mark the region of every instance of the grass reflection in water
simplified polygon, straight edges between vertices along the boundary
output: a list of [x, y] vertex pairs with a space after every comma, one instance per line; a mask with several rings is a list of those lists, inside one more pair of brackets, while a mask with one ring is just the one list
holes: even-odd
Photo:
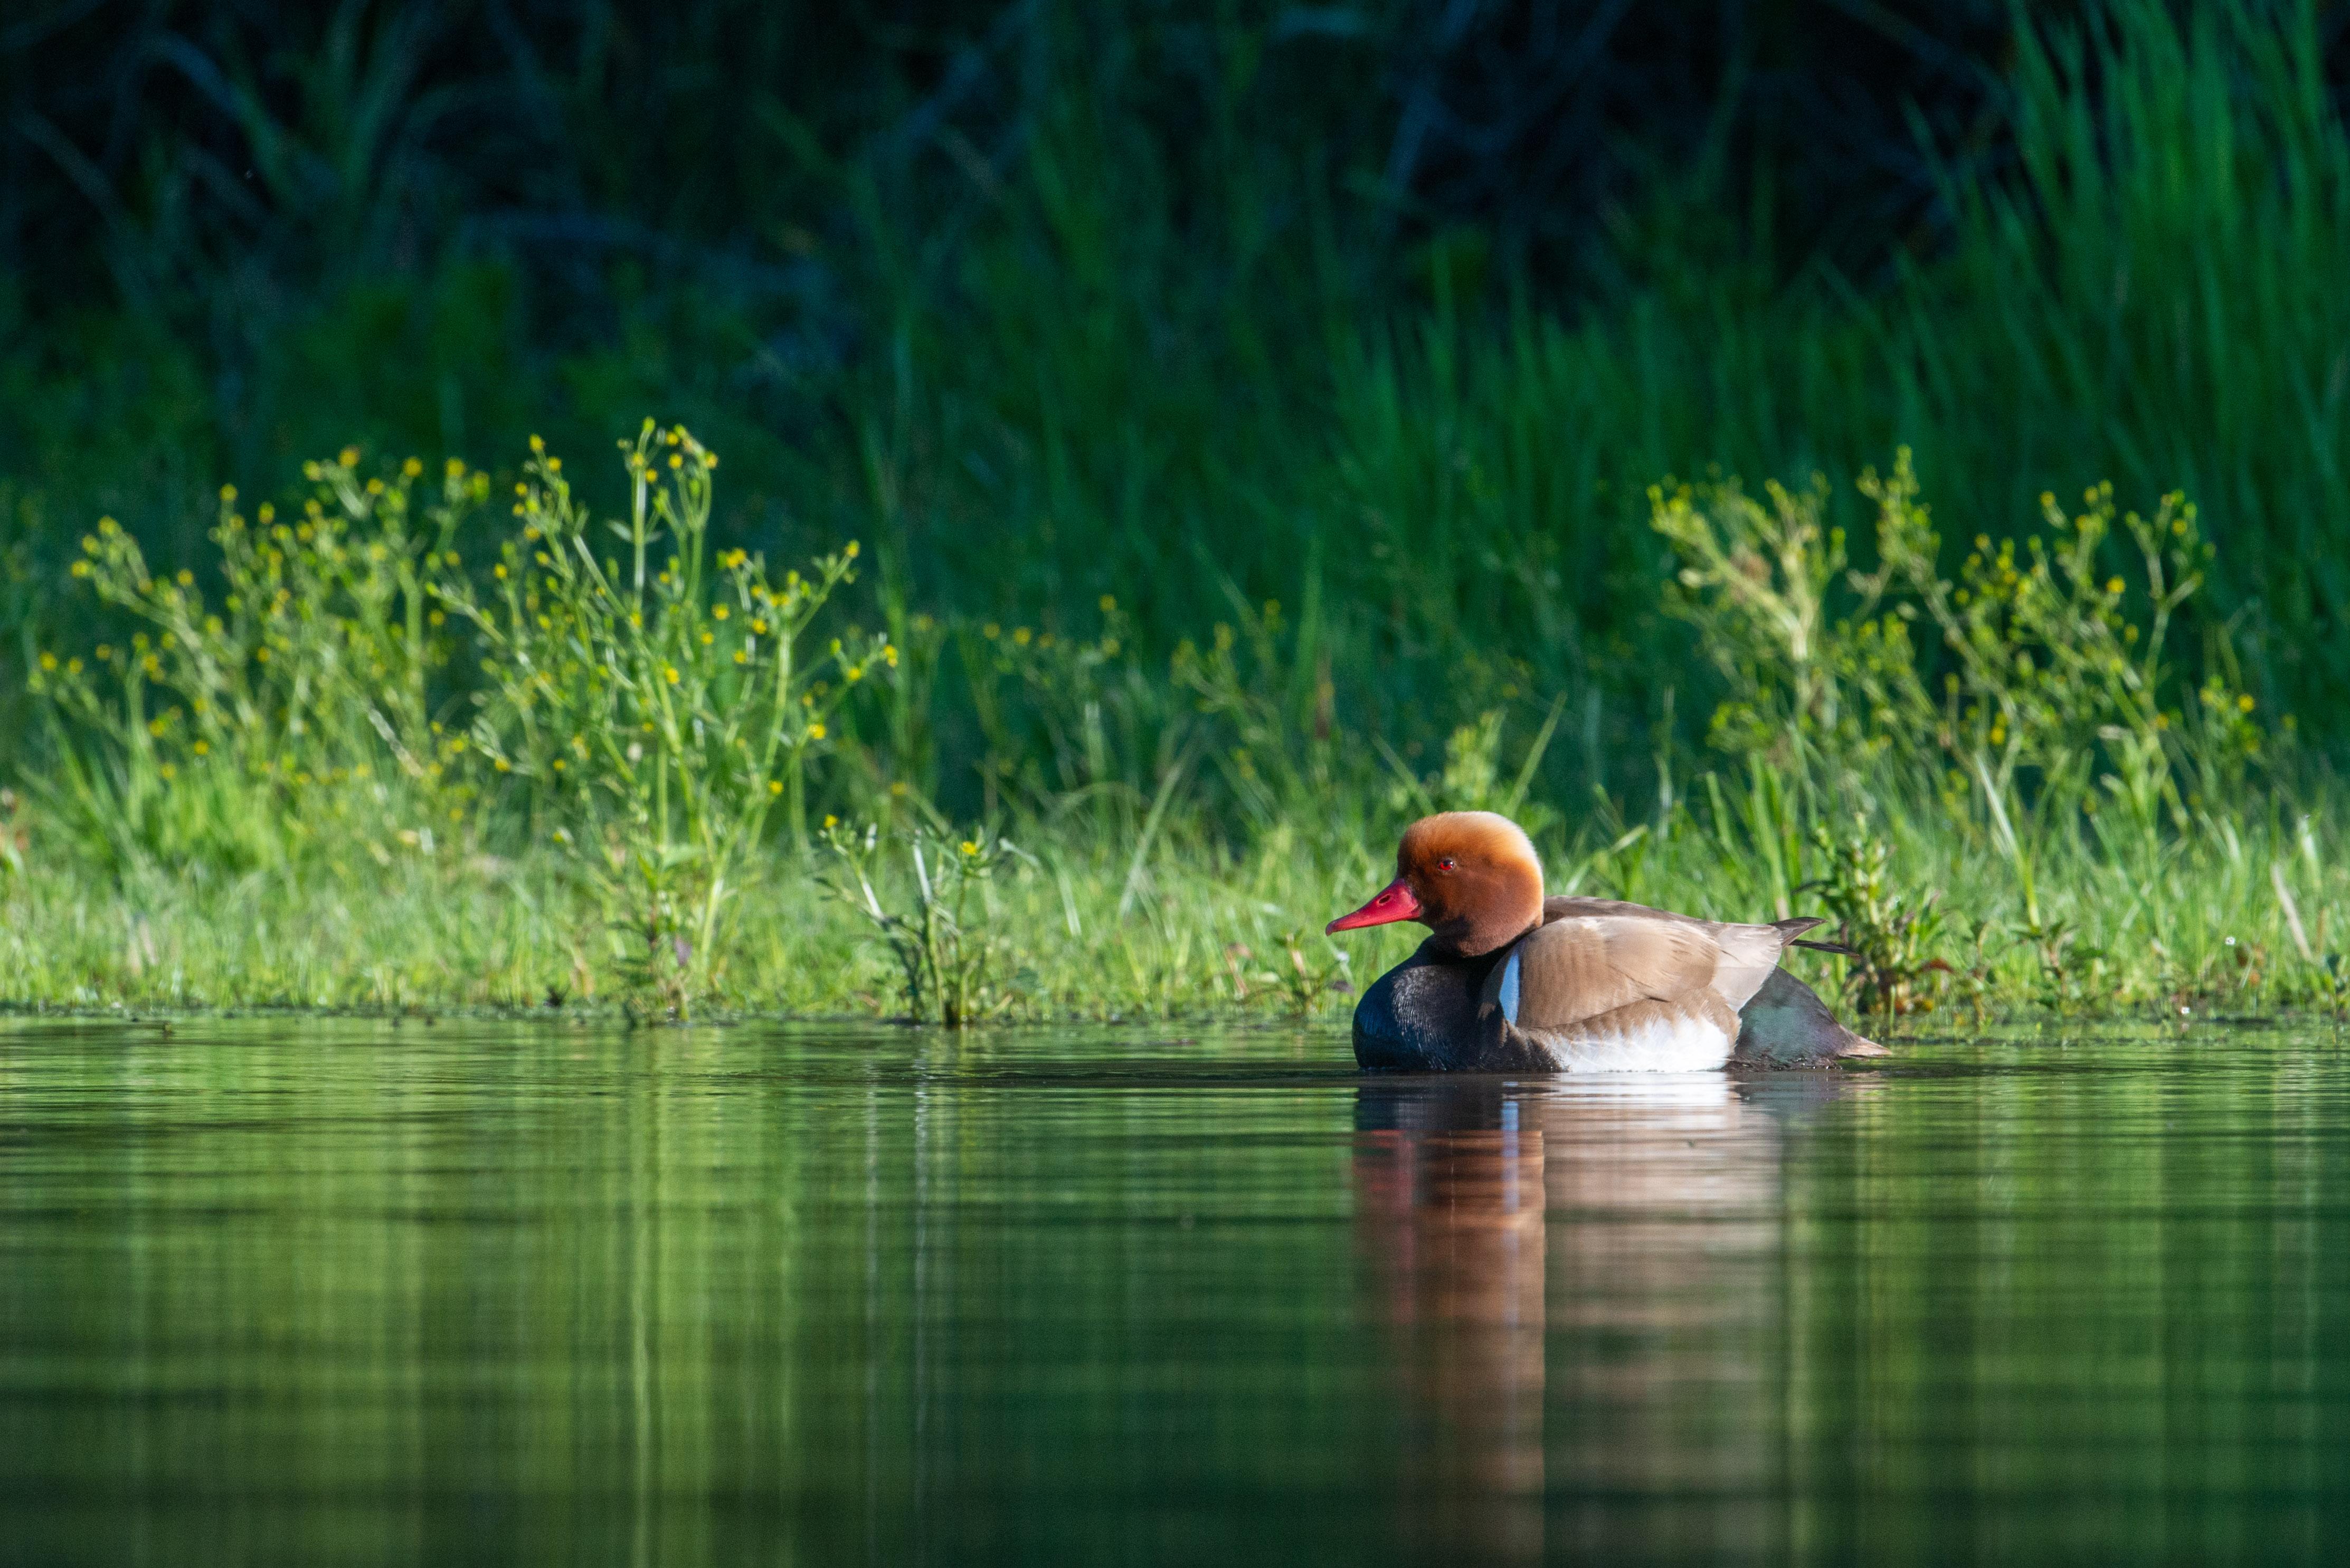
[[2271, 1034], [1919, 1046], [1872, 1075], [1627, 1081], [1359, 1080], [1329, 1034], [1151, 1039], [1105, 1031], [938, 1036], [738, 1029], [639, 1033], [312, 1023], [13, 1027], [0, 1037], [0, 1471], [8, 1561], [976, 1561], [1251, 1559], [1727, 1561], [2322, 1557], [2341, 1549], [2350, 1304], [2350, 1075], [2330, 1044]]

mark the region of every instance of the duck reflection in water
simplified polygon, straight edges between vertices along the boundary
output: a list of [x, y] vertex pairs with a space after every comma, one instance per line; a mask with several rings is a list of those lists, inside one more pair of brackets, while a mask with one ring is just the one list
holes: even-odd
[[1413, 1555], [1472, 1551], [1479, 1560], [1533, 1561], [1554, 1552], [1671, 1541], [1691, 1551], [1751, 1545], [1773, 1534], [1784, 1424], [1783, 1145], [1821, 1108], [1866, 1085], [1809, 1073], [1747, 1083], [1711, 1075], [1513, 1080], [1457, 1076], [1370, 1080], [1357, 1087], [1353, 1188], [1365, 1316], [1387, 1325], [1402, 1400], [1399, 1536]]

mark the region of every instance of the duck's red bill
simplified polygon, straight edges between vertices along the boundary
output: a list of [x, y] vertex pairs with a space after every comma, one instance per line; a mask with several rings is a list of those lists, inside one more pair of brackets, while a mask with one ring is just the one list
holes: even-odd
[[1417, 919], [1422, 913], [1422, 906], [1405, 880], [1399, 877], [1358, 909], [1331, 921], [1326, 928], [1326, 935], [1344, 930]]

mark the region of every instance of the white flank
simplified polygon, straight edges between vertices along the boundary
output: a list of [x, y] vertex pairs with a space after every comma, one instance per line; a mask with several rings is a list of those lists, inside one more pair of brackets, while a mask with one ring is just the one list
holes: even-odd
[[1659, 1020], [1607, 1033], [1583, 1033], [1570, 1037], [1545, 1033], [1539, 1037], [1552, 1057], [1555, 1071], [1581, 1073], [1624, 1072], [1690, 1073], [1716, 1071], [1727, 1064], [1735, 1042], [1720, 1028], [1699, 1016], [1686, 1016], [1677, 1021]]
[[1514, 1024], [1518, 1022], [1520, 1001], [1520, 955], [1514, 949], [1506, 961], [1499, 990], [1498, 1002], [1503, 1015], [1510, 1023]]

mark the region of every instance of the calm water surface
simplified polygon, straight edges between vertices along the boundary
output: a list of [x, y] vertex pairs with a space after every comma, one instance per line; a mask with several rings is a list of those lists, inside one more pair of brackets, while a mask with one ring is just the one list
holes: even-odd
[[0, 1024], [0, 1559], [29, 1563], [779, 1563], [2322, 1560], [2350, 1554], [2350, 1053], [2285, 1031], [1912, 1046], [1891, 1067], [1833, 1077], [1358, 1080], [1338, 1034], [1032, 1033], [966, 1042], [901, 1033], [733, 1028], [635, 1034], [536, 1025]]

